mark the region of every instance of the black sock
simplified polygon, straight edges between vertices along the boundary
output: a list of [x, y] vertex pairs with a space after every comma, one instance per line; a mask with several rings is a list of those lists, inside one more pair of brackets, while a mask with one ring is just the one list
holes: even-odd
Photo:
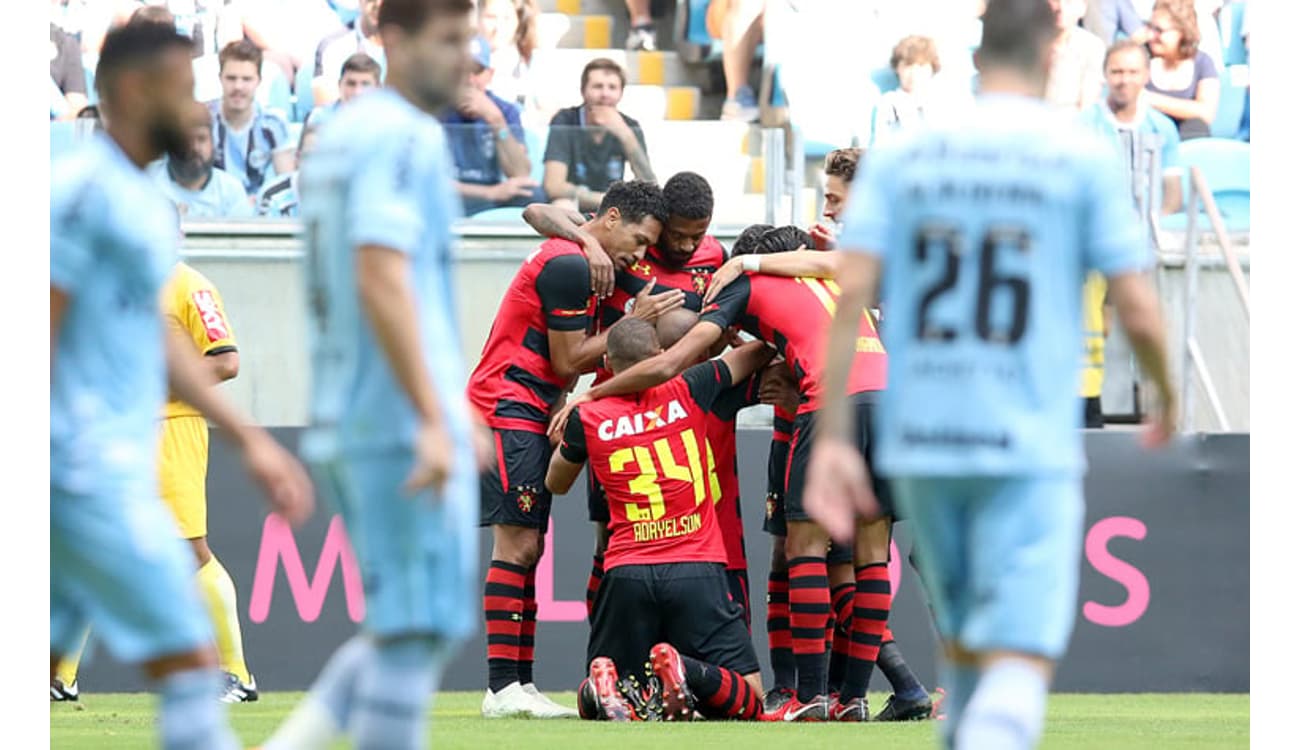
[[889, 681], [896, 696], [900, 698], [914, 699], [926, 695], [925, 689], [903, 658], [901, 650], [895, 642], [891, 641], [881, 645], [876, 663]]

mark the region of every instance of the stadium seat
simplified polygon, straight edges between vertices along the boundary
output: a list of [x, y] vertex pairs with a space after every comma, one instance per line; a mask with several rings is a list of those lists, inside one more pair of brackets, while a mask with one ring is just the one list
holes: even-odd
[[1224, 45], [1224, 66], [1230, 66], [1248, 63], [1248, 54], [1242, 36], [1242, 26], [1244, 18], [1245, 2], [1241, 0], [1235, 0], [1227, 3], [1220, 12], [1220, 23], [1227, 27], [1227, 39]]
[[543, 179], [544, 171], [544, 164], [543, 159], [548, 132], [546, 128], [529, 128], [525, 127], [525, 143], [531, 164], [530, 178], [540, 185]]
[[[722, 49], [721, 42], [711, 37], [707, 28], [706, 18], [710, 0], [678, 0], [674, 18], [673, 39], [675, 43], [675, 48], [684, 61], [690, 63], [698, 63], [711, 62], [721, 57]], [[761, 44], [760, 50], [756, 52], [755, 59], [762, 60]]]
[[277, 64], [268, 61], [263, 63], [262, 70], [262, 81], [259, 87], [255, 98], [265, 107], [279, 110], [287, 118], [291, 118], [294, 110], [290, 85], [283, 72]]
[[491, 209], [474, 214], [471, 219], [476, 222], [518, 224], [522, 219], [524, 209], [519, 207], [502, 207]]
[[1237, 134], [1246, 102], [1246, 86], [1240, 84], [1241, 79], [1245, 77], [1239, 70], [1246, 66], [1231, 66], [1221, 78], [1220, 97], [1215, 119], [1211, 126], [1211, 135], [1216, 138], [1233, 138]]
[[882, 94], [899, 88], [900, 83], [896, 72], [889, 66], [874, 69], [871, 74], [871, 79]]
[[[1186, 168], [1199, 167], [1213, 195], [1214, 200], [1229, 232], [1248, 232], [1250, 228], [1250, 146], [1237, 140], [1221, 138], [1202, 138], [1182, 142], [1178, 150], [1179, 162]], [[1162, 218], [1161, 224], [1165, 229], [1178, 230], [1188, 226], [1185, 211]], [[1200, 221], [1201, 228], [1208, 229], [1212, 228], [1202, 207]], [[1191, 194], [1190, 170], [1185, 179], [1185, 194]]]
[[305, 122], [308, 115], [315, 106], [312, 85], [314, 70], [312, 66], [307, 65], [300, 68], [295, 78], [294, 93], [293, 120], [297, 122]]

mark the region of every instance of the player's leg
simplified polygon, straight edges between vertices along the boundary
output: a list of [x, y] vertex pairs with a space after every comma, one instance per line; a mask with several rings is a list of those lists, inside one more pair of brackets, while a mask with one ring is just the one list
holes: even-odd
[[603, 576], [604, 556], [609, 537], [608, 524], [610, 519], [608, 503], [603, 489], [588, 468], [587, 475], [587, 489], [588, 515], [594, 526], [594, 548], [592, 566], [587, 585], [586, 601], [588, 620], [590, 624], [595, 598]]
[[971, 588], [981, 594], [975, 598], [958, 636], [959, 645], [978, 657], [980, 676], [955, 735], [958, 748], [1001, 747], [1017, 750], [1035, 747], [1042, 733], [1054, 662], [1063, 655], [1073, 626], [1078, 589], [1078, 560], [1082, 551], [1084, 510], [1081, 481], [1073, 477], [989, 478], [971, 506], [969, 534], [981, 544], [971, 546]]
[[769, 458], [769, 487], [766, 503], [766, 514], [763, 529], [773, 536], [766, 598], [767, 606], [767, 631], [770, 662], [773, 670], [773, 686], [764, 698], [764, 711], [775, 711], [795, 694], [797, 671], [790, 628], [789, 577], [785, 548], [787, 530], [784, 509], [785, 464], [774, 459], [777, 451], [773, 450]]
[[252, 702], [258, 700], [256, 683], [245, 663], [237, 595], [233, 580], [218, 558], [212, 554], [205, 536], [189, 540], [198, 565], [196, 576], [215, 634], [220, 667], [228, 675], [226, 692], [223, 699], [229, 702]]
[[833, 718], [842, 721], [868, 721], [870, 717], [867, 707], [866, 692], [879, 650], [890, 607], [891, 593], [887, 565], [891, 533], [891, 519], [887, 516], [876, 520], [859, 522], [854, 542], [855, 582], [853, 597], [853, 613], [850, 625], [850, 650], [845, 669], [845, 676], [838, 704], [832, 706]]
[[69, 493], [51, 488], [51, 555], [60, 563], [51, 573], [51, 652], [57, 654], [71, 653], [87, 622], [93, 623], [99, 638], [118, 661], [141, 664], [160, 694], [159, 725], [163, 748], [235, 748], [238, 742], [227, 724], [224, 707], [218, 700], [223, 682], [210, 646], [212, 634], [192, 582], [192, 565], [187, 551], [175, 534], [174, 525], [153, 490], [156, 480], [153, 476], [136, 480], [108, 481], [92, 495]]
[[842, 688], [851, 648], [851, 631], [853, 616], [853, 601], [856, 582], [854, 565], [853, 546], [830, 542], [827, 555], [827, 565], [830, 593], [831, 611], [827, 626], [827, 648], [830, 654], [828, 670], [828, 687], [833, 701]]
[[650, 718], [644, 701], [628, 701], [644, 681], [644, 664], [648, 651], [660, 635], [663, 612], [654, 590], [654, 566], [646, 565], [617, 566], [607, 572], [594, 603], [586, 655], [588, 678], [580, 688], [579, 703], [585, 705], [580, 715], [589, 719], [624, 721]]
[[83, 627], [80, 638], [67, 650], [63, 651], [52, 673], [50, 689], [51, 701], [79, 701], [79, 689], [77, 676], [81, 659], [88, 641], [90, 631], [89, 627]]

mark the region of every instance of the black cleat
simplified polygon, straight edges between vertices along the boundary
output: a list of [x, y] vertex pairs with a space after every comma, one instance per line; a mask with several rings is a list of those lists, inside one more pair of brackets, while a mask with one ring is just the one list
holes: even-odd
[[50, 700], [53, 702], [75, 702], [79, 701], [79, 690], [77, 681], [75, 679], [70, 685], [66, 686], [58, 678], [54, 678], [50, 684]]
[[931, 718], [934, 706], [928, 694], [921, 698], [909, 700], [899, 699], [896, 694], [891, 694], [887, 700], [885, 707], [875, 716], [874, 721], [912, 721], [925, 720]]

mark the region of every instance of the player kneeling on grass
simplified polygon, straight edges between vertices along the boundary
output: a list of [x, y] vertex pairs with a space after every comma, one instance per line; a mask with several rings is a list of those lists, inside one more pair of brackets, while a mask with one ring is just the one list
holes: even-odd
[[[745, 381], [771, 359], [770, 349], [757, 341], [695, 366], [663, 384], [638, 393], [595, 400], [571, 411], [561, 443], [553, 455], [545, 484], [554, 495], [568, 492], [587, 459], [606, 492], [612, 518], [603, 579], [595, 601], [588, 647], [589, 677], [579, 691], [579, 708], [583, 718], [616, 720], [655, 719], [689, 719], [696, 710], [709, 717], [757, 719], [761, 712], [762, 687], [758, 661], [739, 605], [730, 599], [724, 569], [727, 556], [712, 502], [719, 492], [713, 454], [706, 437], [708, 412], [732, 386], [753, 387]], [[652, 324], [627, 317], [610, 329], [607, 341], [608, 363], [615, 373], [662, 351]], [[660, 689], [656, 695], [620, 690], [618, 672], [629, 675], [644, 664], [648, 656]]]

